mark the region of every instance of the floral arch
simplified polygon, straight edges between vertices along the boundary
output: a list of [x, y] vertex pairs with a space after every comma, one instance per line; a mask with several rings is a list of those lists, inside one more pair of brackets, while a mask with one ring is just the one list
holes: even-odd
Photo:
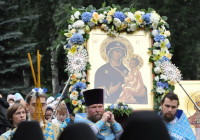
[[67, 42], [64, 46], [67, 56], [68, 60], [68, 64], [66, 70], [70, 72], [74, 68], [73, 61], [79, 58], [79, 64], [78, 66], [83, 68], [81, 72], [72, 74], [70, 82], [69, 94], [69, 98], [65, 100], [70, 103], [72, 110], [73, 108], [74, 113], [78, 111], [84, 111], [84, 100], [81, 91], [87, 88], [87, 84], [91, 81], [86, 81], [86, 70], [92, 69], [88, 60], [88, 53], [86, 47], [86, 43], [90, 36], [90, 31], [97, 27], [106, 32], [109, 36], [113, 36], [113, 37], [122, 32], [132, 33], [136, 31], [141, 29], [150, 32], [153, 42], [153, 46], [147, 50], [151, 54], [149, 60], [153, 65], [152, 73], [154, 74], [153, 85], [152, 91], [154, 94], [154, 109], [158, 111], [161, 97], [165, 94], [170, 90], [174, 90], [174, 83], [171, 81], [169, 81], [162, 71], [160, 66], [162, 61], [170, 61], [172, 54], [170, 50], [171, 46], [169, 38], [170, 36], [170, 32], [168, 29], [168, 25], [166, 21], [166, 17], [161, 17], [156, 11], [152, 9], [144, 10], [138, 10], [126, 8], [121, 10], [114, 7], [105, 7], [100, 9], [96, 9], [90, 6], [86, 8], [76, 9], [72, 8], [72, 13], [66, 33], [64, 34], [67, 38]]

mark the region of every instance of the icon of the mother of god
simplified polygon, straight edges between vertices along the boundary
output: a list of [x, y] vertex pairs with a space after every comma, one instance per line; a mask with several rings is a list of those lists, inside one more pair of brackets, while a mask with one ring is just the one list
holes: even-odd
[[125, 65], [123, 63], [123, 59], [127, 56], [128, 50], [127, 52], [127, 48], [123, 42], [119, 40], [114, 40], [107, 43], [107, 44], [104, 48], [106, 49], [104, 49], [107, 59], [108, 57], [108, 62], [97, 69], [96, 73], [95, 74], [95, 88], [103, 88], [104, 90], [105, 99], [105, 103], [115, 103], [119, 97], [119, 96], [122, 91], [122, 84], [124, 83], [124, 79], [128, 73], [129, 71]]

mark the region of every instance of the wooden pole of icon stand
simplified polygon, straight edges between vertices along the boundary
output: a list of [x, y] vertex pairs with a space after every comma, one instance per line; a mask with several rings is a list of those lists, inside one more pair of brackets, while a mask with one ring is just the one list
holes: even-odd
[[[40, 70], [41, 56], [38, 49], [37, 52], [37, 73], [38, 71], [37, 76], [37, 81], [36, 79], [35, 72], [33, 66], [31, 57], [30, 53], [28, 53], [28, 57], [30, 64], [31, 69], [34, 82], [35, 86], [36, 87], [40, 88], [41, 87]], [[40, 99], [40, 98], [38, 95], [36, 98], [36, 105], [34, 115], [34, 119], [40, 121], [41, 116], [44, 124], [44, 128], [45, 126], [46, 121], [45, 123], [44, 113], [42, 109], [42, 105]]]

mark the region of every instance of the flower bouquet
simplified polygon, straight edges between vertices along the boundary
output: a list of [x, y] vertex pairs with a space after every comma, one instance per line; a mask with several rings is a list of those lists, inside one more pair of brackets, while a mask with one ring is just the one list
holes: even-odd
[[111, 111], [114, 115], [116, 117], [129, 116], [131, 113], [132, 115], [133, 109], [131, 108], [126, 104], [119, 102], [121, 103], [115, 104], [113, 104], [109, 106], [104, 110], [109, 111]]

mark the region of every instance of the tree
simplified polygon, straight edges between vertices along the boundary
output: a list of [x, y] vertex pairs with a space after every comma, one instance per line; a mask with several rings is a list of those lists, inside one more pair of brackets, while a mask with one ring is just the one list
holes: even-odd
[[[2, 14], [1, 13], [0, 28], [1, 32], [0, 37], [0, 52], [1, 50], [0, 59], [1, 66], [0, 69], [0, 78], [5, 80], [1, 80], [0, 85], [0, 92], [7, 93], [9, 93], [18, 92], [27, 88], [28, 88], [29, 76], [26, 75], [26, 72], [29, 65], [27, 59], [27, 52], [28, 52], [32, 51], [35, 47], [37, 43], [35, 42], [33, 37], [28, 34], [25, 30], [27, 26], [23, 26], [23, 25], [32, 20], [37, 18], [37, 16], [35, 15], [29, 15], [29, 16], [22, 14], [20, 14], [20, 4], [16, 4], [15, 1], [11, 0], [1, 0], [0, 3], [1, 5], [0, 10]], [[26, 85], [23, 84], [26, 83]]]

